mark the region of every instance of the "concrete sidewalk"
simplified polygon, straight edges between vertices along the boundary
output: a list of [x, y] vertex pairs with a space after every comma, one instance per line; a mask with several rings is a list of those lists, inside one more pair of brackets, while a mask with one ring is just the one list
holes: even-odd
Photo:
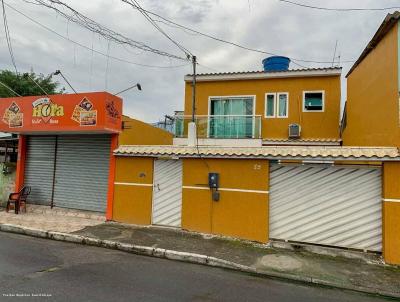
[[[249, 271], [267, 275], [320, 284], [381, 294], [400, 298], [400, 267], [391, 266], [383, 264], [380, 256], [354, 252], [345, 252], [347, 258], [332, 251], [321, 249], [319, 254], [307, 251], [306, 247], [297, 246], [293, 249], [270, 247], [263, 245], [226, 238], [211, 236], [165, 228], [128, 226], [115, 223], [106, 223], [99, 225], [87, 227], [75, 233], [83, 236], [122, 243], [199, 254], [221, 259], [251, 268]], [[324, 251], [328, 255], [323, 255]]]
[[0, 230], [25, 234], [38, 237], [93, 245], [122, 250], [133, 253], [233, 269], [254, 274], [283, 278], [316, 284], [355, 290], [370, 293], [400, 298], [400, 267], [384, 265], [379, 255], [335, 250], [331, 249], [318, 249], [314, 247], [299, 245], [293, 248], [279, 248], [279, 243], [268, 246], [227, 238], [205, 235], [173, 229], [165, 228], [132, 226], [115, 223], [102, 223], [103, 217], [94, 213], [78, 211], [67, 212], [68, 216], [60, 210], [58, 214], [53, 210], [48, 209], [42, 213], [35, 214], [31, 209], [27, 214], [17, 215], [10, 213], [0, 212]]
[[17, 216], [12, 209], [7, 213], [4, 208], [0, 208], [0, 224], [8, 224], [48, 231], [67, 232], [71, 232], [79, 230], [87, 226], [91, 226], [104, 223], [105, 219], [104, 215], [97, 213], [86, 211], [82, 211], [70, 209], [58, 208], [56, 207], [51, 210], [49, 206], [35, 205], [28, 204], [26, 213], [21, 211]]

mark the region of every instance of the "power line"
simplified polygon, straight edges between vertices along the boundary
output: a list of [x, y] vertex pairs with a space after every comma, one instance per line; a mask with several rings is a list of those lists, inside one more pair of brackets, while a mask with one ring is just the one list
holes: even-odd
[[129, 4], [130, 4], [138, 9], [141, 14], [160, 32], [169, 40], [174, 44], [183, 52], [184, 52], [187, 57], [188, 58], [193, 55], [189, 50], [173, 39], [159, 26], [154, 21], [140, 5], [136, 0], [132, 0], [129, 2], [125, 2]]
[[128, 60], [113, 56], [109, 56], [106, 54], [100, 51], [94, 49], [71, 39], [61, 34], [45, 25], [30, 17], [24, 13], [17, 9], [7, 3], [5, 3], [6, 6], [10, 8], [10, 9], [23, 16], [32, 22], [46, 30], [69, 42], [79, 46], [92, 52], [109, 58], [120, 62], [138, 66], [146, 67], [151, 68], [158, 68], [162, 69], [173, 68], [177, 68], [181, 67], [188, 66], [188, 63], [179, 65], [171, 66], [166, 66], [150, 65], [133, 62]]
[[[220, 38], [214, 36], [210, 34], [201, 32], [200, 31], [181, 24], [177, 23], [166, 18], [158, 14], [148, 10], [143, 9], [143, 11], [162, 20], [162, 21], [158, 20], [154, 20], [155, 22], [164, 23], [164, 24], [179, 28], [185, 31], [188, 31], [208, 38], [213, 40], [243, 49], [249, 51], [270, 55], [274, 56], [282, 54], [279, 54], [259, 49], [249, 47], [233, 42]], [[299, 58], [291, 57], [289, 58], [293, 61], [308, 63], [331, 64], [331, 60], [310, 60]], [[128, 0], [120, 0], [123, 2], [130, 5], [135, 9], [139, 10], [137, 7], [128, 2]], [[352, 63], [356, 60], [345, 60], [341, 63]], [[298, 64], [299, 66], [303, 65]]]
[[[159, 55], [185, 61], [187, 60], [187, 58], [172, 54], [152, 47], [142, 42], [134, 40], [119, 33], [104, 26], [79, 12], [67, 4], [59, 0], [24, 0], [25, 2], [30, 3], [34, 2], [39, 5], [43, 6], [52, 10], [66, 19], [73, 22], [86, 29], [92, 32], [94, 32], [102, 36], [107, 40], [112, 41], [118, 44], [126, 45]], [[69, 13], [64, 12], [62, 9], [66, 9]], [[61, 9], [57, 8], [59, 5]]]
[[10, 87], [6, 84], [0, 81], [0, 85], [1, 85], [13, 93], [19, 97], [21, 97], [21, 95], [16, 92]]
[[[5, 4], [4, 0], [1, 0], [2, 4], [3, 14], [3, 18], [6, 36], [6, 37], [8, 48], [12, 63], [15, 69], [16, 75], [18, 75], [19, 74], [18, 69], [16, 64], [14, 55], [12, 47], [11, 38], [8, 25], [5, 8]], [[43, 92], [48, 96], [47, 92], [35, 81], [35, 79], [30, 76], [28, 72], [27, 75], [27, 77]]]
[[5, 33], [6, 39], [7, 44], [12, 63], [15, 69], [15, 72], [18, 73], [18, 70], [16, 65], [15, 58], [13, 52], [10, 35], [7, 19], [5, 7], [4, 2], [4, 0], [1, 0], [2, 7], [3, 13], [3, 20]]
[[47, 96], [49, 96], [48, 94], [36, 80], [27, 73], [28, 78]]
[[329, 11], [339, 11], [343, 12], [356, 11], [383, 11], [388, 10], [399, 9], [400, 7], [400, 6], [387, 7], [377, 8], [335, 8], [321, 7], [309, 5], [287, 0], [278, 0], [281, 2], [287, 3], [293, 5], [306, 8]]

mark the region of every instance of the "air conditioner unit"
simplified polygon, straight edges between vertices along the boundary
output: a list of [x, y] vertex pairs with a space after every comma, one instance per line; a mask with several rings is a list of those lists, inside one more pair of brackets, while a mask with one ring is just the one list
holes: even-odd
[[289, 127], [289, 138], [300, 138], [301, 132], [301, 126], [298, 124], [290, 124]]

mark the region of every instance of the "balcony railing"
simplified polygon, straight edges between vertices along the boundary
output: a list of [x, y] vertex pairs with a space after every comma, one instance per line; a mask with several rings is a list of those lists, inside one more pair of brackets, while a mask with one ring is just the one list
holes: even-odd
[[[261, 116], [245, 115], [221, 115], [201, 116], [195, 116], [195, 120], [197, 128], [197, 137], [200, 138], [236, 139], [250, 138], [259, 139], [261, 138]], [[193, 118], [190, 116], [175, 115], [175, 137], [182, 138], [186, 138], [188, 133], [188, 125]]]

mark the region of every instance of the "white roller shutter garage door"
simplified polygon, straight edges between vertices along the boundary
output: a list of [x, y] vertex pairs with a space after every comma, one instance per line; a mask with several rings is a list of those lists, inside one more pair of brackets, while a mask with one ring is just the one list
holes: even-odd
[[155, 160], [154, 165], [154, 179], [153, 198], [152, 219], [152, 223], [156, 225], [179, 227], [181, 226], [182, 193], [182, 160]]
[[270, 238], [292, 241], [366, 250], [375, 251], [381, 251], [382, 247], [381, 178], [381, 168], [314, 165], [281, 165], [273, 163], [270, 170]]

